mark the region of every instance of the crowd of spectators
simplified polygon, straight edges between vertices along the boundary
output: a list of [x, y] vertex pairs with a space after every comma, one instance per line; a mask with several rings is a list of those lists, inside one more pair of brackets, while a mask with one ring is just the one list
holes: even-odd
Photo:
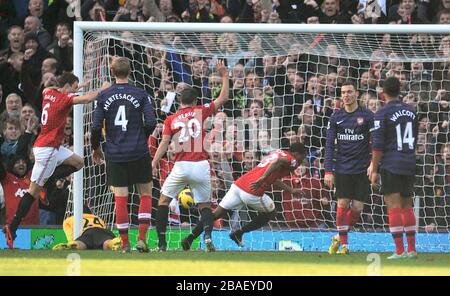
[[[202, 103], [208, 103], [220, 93], [220, 79], [213, 66], [215, 48], [220, 50], [230, 71], [230, 102], [214, 118], [208, 131], [208, 149], [214, 174], [214, 198], [219, 201], [234, 180], [255, 166], [261, 158], [276, 149], [297, 141], [305, 143], [309, 150], [307, 159], [286, 183], [303, 188], [304, 194], [301, 198], [274, 190], [273, 194], [279, 214], [273, 225], [284, 227], [333, 227], [333, 192], [323, 186], [323, 150], [328, 119], [334, 110], [340, 107], [340, 86], [346, 79], [353, 79], [358, 87], [360, 104], [375, 112], [384, 104], [381, 85], [386, 77], [397, 76], [402, 82], [401, 99], [417, 109], [420, 120], [419, 136], [417, 140], [417, 169], [416, 194], [420, 203], [420, 224], [430, 231], [440, 227], [448, 228], [450, 224], [450, 163], [449, 127], [450, 79], [450, 36], [411, 35], [403, 45], [416, 52], [431, 48], [443, 59], [439, 61], [410, 60], [406, 62], [399, 58], [397, 40], [388, 34], [379, 37], [377, 46], [371, 46], [370, 61], [344, 58], [343, 50], [352, 46], [352, 34], [347, 36], [344, 44], [320, 44], [324, 49], [324, 55], [309, 54], [304, 49], [318, 44], [289, 43], [282, 36], [276, 41], [287, 48], [287, 55], [262, 55], [265, 42], [258, 34], [243, 49], [238, 33], [218, 34], [202, 33], [197, 36], [200, 48], [188, 48], [183, 55], [174, 50], [184, 40], [175, 34], [166, 33], [161, 39], [166, 47], [165, 51], [121, 41], [111, 40], [108, 47], [109, 56], [126, 56], [132, 61], [133, 81], [147, 90], [154, 98], [160, 122], [177, 109], [176, 94], [186, 85], [193, 85], [198, 91]], [[0, 154], [3, 167], [15, 176], [14, 161], [25, 159], [27, 166], [31, 166], [33, 159], [30, 148], [39, 130], [39, 121], [42, 111], [42, 89], [55, 84], [61, 72], [73, 70], [73, 21], [176, 22], [263, 23], [288, 23], [407, 24], [450, 24], [450, 0], [231, 0], [28, 0], [16, 1], [0, 0], [0, 126], [3, 132], [0, 141]], [[69, 178], [49, 185], [44, 193], [50, 196], [50, 207], [40, 206], [40, 224], [61, 224], [67, 204]], [[386, 209], [378, 192], [374, 192], [365, 209], [359, 225], [367, 229], [387, 226]], [[158, 188], [170, 170], [172, 149], [162, 161], [160, 180], [155, 180], [155, 200], [158, 196]], [[153, 154], [160, 138], [162, 127], [160, 123], [149, 141], [150, 150]], [[64, 144], [69, 148], [73, 145], [71, 117], [66, 124]], [[85, 47], [86, 64], [93, 63], [94, 45], [87, 43]], [[176, 102], [169, 107], [167, 101], [172, 92]], [[85, 186], [95, 188], [91, 183], [105, 180], [86, 180]], [[93, 174], [99, 174], [98, 168], [91, 168]], [[98, 192], [93, 189], [90, 194], [95, 196]], [[246, 210], [236, 215], [246, 216]], [[132, 33], [122, 32], [124, 38]]]

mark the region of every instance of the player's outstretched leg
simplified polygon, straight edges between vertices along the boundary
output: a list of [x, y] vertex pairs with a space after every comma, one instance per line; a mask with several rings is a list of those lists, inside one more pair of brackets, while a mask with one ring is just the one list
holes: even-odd
[[[190, 248], [194, 240], [201, 235], [202, 231], [203, 233], [204, 225], [203, 223], [200, 219], [197, 224], [192, 231], [192, 233], [190, 234], [182, 240], [181, 244], [184, 251], [186, 251], [190, 250]], [[214, 221], [223, 217], [226, 215], [227, 211], [219, 205], [214, 211], [213, 214], [214, 215], [213, 219]]]
[[12, 221], [8, 226], [4, 228], [3, 232], [5, 233], [7, 243], [9, 248], [12, 249], [14, 248], [13, 243], [16, 237], [16, 232], [18, 227], [23, 219], [28, 213], [35, 200], [35, 199], [31, 194], [27, 192], [23, 196], [20, 201], [14, 217]]
[[[348, 207], [348, 202], [344, 202], [344, 199], [339, 199], [338, 203], [339, 202], [336, 214], [336, 224], [339, 236], [339, 240], [337, 242], [336, 237], [332, 238], [332, 244], [329, 249], [330, 254], [349, 254], [348, 246], [348, 242], [349, 220], [349, 216], [347, 215]], [[337, 251], [340, 245], [342, 245], [342, 250]]]
[[209, 252], [211, 252], [215, 251], [215, 248], [212, 241], [212, 233], [214, 220], [214, 216], [210, 207], [209, 204], [200, 208], [201, 218], [200, 220], [202, 221], [204, 233], [205, 250]]
[[[44, 189], [48, 192], [48, 186], [50, 186], [58, 180], [66, 177], [79, 170], [84, 166], [84, 162], [83, 158], [76, 154], [71, 152], [65, 148], [59, 148], [61, 152], [61, 149], [68, 151], [63, 153], [71, 153], [71, 155], [63, 161], [60, 165], [56, 167], [53, 173], [44, 185]], [[41, 197], [41, 202], [45, 205], [49, 205], [49, 202], [47, 198], [47, 193]]]
[[79, 170], [80, 168], [78, 167], [66, 164], [61, 164], [55, 168], [55, 170], [51, 177], [51, 179], [56, 180], [63, 178], [64, 178]]
[[416, 226], [416, 222], [415, 215], [413, 210], [411, 206], [402, 209], [402, 218], [404, 229], [406, 235], [408, 246], [407, 252], [406, 254], [409, 259], [417, 259], [417, 254], [415, 244]]
[[[351, 207], [350, 207], [346, 210], [344, 214], [345, 216], [343, 220], [344, 226], [347, 222], [348, 225], [346, 233], [344, 227], [342, 235], [343, 234], [345, 242], [342, 242], [342, 246], [341, 250], [338, 250], [334, 253], [337, 254], [343, 255], [341, 254], [347, 255], [349, 254], [348, 233], [350, 231], [350, 227], [354, 226], [358, 221], [359, 219], [364, 206], [363, 202], [357, 200], [353, 200], [352, 203]], [[339, 236], [339, 245], [341, 244], [341, 240]], [[339, 232], [339, 235], [341, 235], [341, 232]]]
[[186, 251], [190, 250], [192, 244], [195, 239], [199, 236], [200, 236], [203, 231], [204, 226], [202, 221], [200, 219], [192, 231], [192, 233], [190, 234], [181, 241], [181, 245], [183, 250]]
[[277, 212], [274, 211], [267, 213], [261, 213], [257, 215], [254, 219], [247, 224], [242, 227], [242, 228], [235, 231], [230, 234], [230, 239], [232, 239], [239, 247], [243, 247], [245, 245], [242, 238], [243, 238], [243, 234], [249, 232], [256, 230], [262, 227], [268, 223], [271, 220], [275, 218], [276, 213]]
[[121, 196], [115, 195], [116, 207], [116, 226], [119, 232], [122, 242], [122, 252], [130, 252], [130, 246], [128, 234], [129, 223], [128, 212], [127, 203], [128, 205], [128, 196]]
[[160, 197], [158, 204], [158, 208], [156, 222], [156, 229], [158, 237], [158, 251], [167, 251], [166, 232], [168, 220], [169, 207], [168, 207], [170, 200], [169, 198], [162, 194]]
[[146, 235], [150, 224], [151, 214], [151, 196], [147, 195], [141, 195], [140, 202], [138, 218], [139, 224], [139, 232], [138, 241], [136, 247], [139, 252], [150, 252], [147, 246], [147, 242]]
[[[344, 227], [339, 231], [338, 242], [338, 247], [342, 244], [342, 248], [339, 250], [335, 249], [334, 254], [343, 255], [349, 255], [348, 232], [350, 231], [350, 227], [354, 226], [358, 221], [360, 217], [364, 204], [359, 201], [353, 200], [352, 206], [347, 209], [344, 214], [343, 221]], [[328, 253], [333, 254], [334, 247], [332, 248], [336, 238], [333, 236], [333, 241], [331, 246]], [[349, 224], [346, 227], [345, 224]], [[343, 238], [341, 241], [341, 236]]]
[[401, 208], [388, 208], [388, 214], [390, 231], [394, 240], [396, 248], [396, 252], [391, 256], [387, 259], [402, 259], [406, 257], [404, 253], [403, 229], [403, 223], [401, 213]]
[[6, 242], [10, 250], [14, 249], [14, 241], [16, 236], [12, 234], [8, 225], [5, 225], [3, 229], [3, 234], [4, 232]]

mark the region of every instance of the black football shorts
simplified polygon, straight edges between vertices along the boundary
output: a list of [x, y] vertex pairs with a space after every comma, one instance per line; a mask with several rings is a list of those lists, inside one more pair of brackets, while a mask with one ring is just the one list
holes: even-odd
[[142, 184], [151, 182], [152, 180], [151, 158], [149, 154], [139, 159], [131, 162], [116, 163], [114, 162], [107, 162], [106, 166], [107, 174], [108, 185], [116, 187], [126, 187], [137, 184]]
[[370, 183], [366, 173], [356, 174], [339, 174], [335, 173], [336, 198], [346, 198], [363, 202], [365, 202], [369, 199], [370, 193]]
[[400, 193], [401, 196], [406, 198], [414, 196], [414, 191], [415, 175], [398, 175], [382, 169], [380, 173], [381, 177], [381, 185], [382, 183], [381, 189], [383, 194]]
[[109, 230], [101, 228], [95, 227], [96, 228], [91, 228], [84, 231], [82, 235], [75, 240], [78, 241], [82, 242], [86, 245], [87, 249], [91, 250], [98, 249], [102, 250], [103, 249], [103, 245], [106, 240], [110, 240], [115, 238], [115, 235]]

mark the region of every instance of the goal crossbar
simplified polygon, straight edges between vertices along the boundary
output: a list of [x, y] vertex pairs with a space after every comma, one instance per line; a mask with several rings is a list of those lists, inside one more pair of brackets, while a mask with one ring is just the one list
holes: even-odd
[[[161, 32], [182, 32], [187, 33], [191, 32], [240, 33], [326, 33], [346, 34], [348, 33], [357, 34], [450, 34], [450, 26], [442, 25], [363, 25], [341, 24], [246, 24], [227, 24], [225, 25], [217, 23], [212, 24], [192, 23], [141, 23], [119, 22], [82, 22], [76, 21], [74, 24], [74, 73], [83, 83], [83, 63], [84, 33], [89, 31], [94, 32], [108, 31]], [[74, 234], [76, 238], [81, 232], [82, 228], [83, 198], [83, 170], [79, 170], [74, 176], [73, 189], [74, 200], [73, 204], [74, 220]], [[74, 108], [74, 152], [83, 157], [84, 155], [83, 107], [77, 104]]]

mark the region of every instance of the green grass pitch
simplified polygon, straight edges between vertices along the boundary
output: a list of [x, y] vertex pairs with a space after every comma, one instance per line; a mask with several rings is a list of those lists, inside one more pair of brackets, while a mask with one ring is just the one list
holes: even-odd
[[[368, 275], [368, 272], [383, 275], [450, 275], [450, 254], [442, 254], [420, 253], [418, 259], [414, 260], [390, 261], [385, 258], [390, 254], [378, 253], [381, 259], [379, 270], [367, 260], [368, 253], [353, 253], [349, 255], [332, 256], [324, 253], [298, 252], [237, 252], [221, 251], [213, 253], [206, 253], [199, 251], [184, 252], [180, 251], [154, 252], [141, 254], [136, 252], [125, 254], [102, 251], [80, 251], [76, 253], [80, 256], [79, 269], [81, 275], [275, 275]], [[47, 251], [1, 250], [0, 255], [0, 275], [68, 275], [74, 268], [73, 262], [68, 259], [69, 251]]]

